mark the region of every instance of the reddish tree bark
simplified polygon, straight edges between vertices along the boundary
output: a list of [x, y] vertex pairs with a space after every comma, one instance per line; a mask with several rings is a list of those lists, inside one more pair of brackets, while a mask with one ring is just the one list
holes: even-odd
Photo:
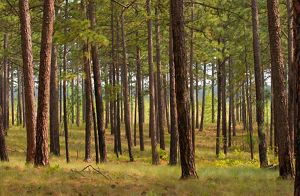
[[182, 172], [181, 179], [193, 178], [197, 177], [195, 165], [195, 161], [192, 134], [190, 119], [190, 106], [188, 93], [187, 60], [184, 35], [184, 25], [183, 4], [183, 0], [171, 0], [172, 31], [173, 37], [173, 48], [174, 58], [175, 72], [176, 94], [178, 117], [179, 142], [180, 146], [180, 155]]
[[49, 110], [48, 106], [49, 102], [50, 84], [50, 74], [51, 60], [52, 38], [53, 33], [54, 13], [54, 0], [44, 0], [43, 13], [42, 36], [41, 42], [40, 59], [39, 77], [38, 98], [37, 120], [36, 137], [36, 144], [35, 165], [39, 166], [42, 165], [49, 165], [48, 142], [48, 122]]
[[[19, 1], [21, 32], [22, 51], [23, 67], [23, 73], [25, 89], [25, 101], [26, 113], [27, 119], [26, 117], [27, 145], [27, 149], [26, 162], [30, 163], [34, 161], [34, 159], [36, 144], [35, 119], [36, 121], [35, 110], [34, 84], [34, 69], [33, 64], [32, 47], [31, 30], [31, 26], [30, 22], [31, 22], [29, 10], [29, 5], [28, 0], [21, 0]], [[18, 93], [18, 99], [20, 104], [20, 93]], [[20, 114], [21, 112], [21, 107], [19, 104]], [[20, 78], [17, 79], [20, 80]], [[19, 88], [20, 90], [20, 85]]]
[[281, 28], [280, 30], [279, 7], [279, 0], [268, 0], [267, 3], [268, 14], [269, 30], [270, 44], [271, 62], [271, 66], [274, 95], [274, 123], [275, 131], [278, 135], [278, 150], [279, 152], [278, 156], [279, 160], [279, 173], [282, 178], [288, 178], [294, 176], [293, 162], [290, 143], [289, 130], [288, 123], [287, 100], [287, 94], [285, 84], [284, 69], [282, 51], [280, 38]]

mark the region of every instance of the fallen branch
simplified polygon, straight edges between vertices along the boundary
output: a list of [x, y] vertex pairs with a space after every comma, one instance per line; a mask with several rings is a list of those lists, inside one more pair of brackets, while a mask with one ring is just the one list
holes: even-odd
[[111, 177], [106, 175], [102, 172], [101, 173], [99, 166], [98, 169], [95, 168], [91, 165], [87, 165], [87, 166], [82, 169], [83, 170], [77, 171], [79, 170], [73, 170], [72, 168], [71, 172], [75, 172], [85, 177], [82, 173], [86, 171], [87, 170], [90, 172], [92, 170], [96, 172], [96, 173], [101, 175], [108, 180], [112, 180], [112, 179]]

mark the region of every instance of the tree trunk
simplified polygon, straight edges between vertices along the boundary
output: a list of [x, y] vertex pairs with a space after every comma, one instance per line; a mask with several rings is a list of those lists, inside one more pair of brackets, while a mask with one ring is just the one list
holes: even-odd
[[5, 144], [5, 139], [3, 120], [3, 115], [2, 106], [0, 106], [0, 159], [1, 163], [3, 161], [9, 161], [7, 150], [6, 143]]
[[283, 59], [281, 48], [280, 34], [281, 32], [280, 26], [279, 11], [279, 4], [278, 0], [268, 0], [267, 3], [268, 13], [269, 31], [270, 43], [271, 63], [271, 67], [272, 77], [274, 88], [274, 120], [275, 130], [278, 130], [279, 169], [280, 176], [284, 178], [288, 178], [293, 176], [294, 172], [292, 155], [291, 151], [288, 122], [287, 101], [287, 94], [285, 84], [284, 70]]
[[205, 108], [205, 104], [206, 88], [206, 64], [204, 61], [203, 76], [203, 86], [202, 101], [202, 105], [201, 120], [200, 127], [200, 131], [203, 131], [204, 125], [204, 118]]
[[156, 126], [155, 98], [154, 77], [153, 68], [154, 70], [153, 61], [153, 52], [152, 27], [152, 19], [150, 18], [151, 14], [151, 0], [146, 0], [146, 4], [147, 16], [149, 17], [147, 22], [148, 38], [148, 55], [149, 75], [149, 82], [150, 102], [150, 111], [149, 126], [149, 130], [151, 137], [152, 158], [152, 164], [155, 165], [159, 164], [159, 157], [157, 149]]
[[222, 93], [222, 87], [221, 89], [222, 82], [222, 78], [221, 65], [222, 67], [220, 60], [218, 60], [217, 77], [217, 97], [218, 101], [217, 106], [217, 125], [216, 142], [216, 156], [219, 157], [220, 151], [220, 140], [221, 132], [221, 110], [222, 104], [221, 106], [222, 100], [221, 101]]
[[44, 3], [43, 13], [42, 36], [41, 42], [40, 61], [39, 77], [38, 102], [37, 117], [36, 140], [36, 144], [35, 165], [39, 166], [42, 165], [49, 165], [48, 142], [48, 122], [49, 108], [48, 110], [50, 87], [50, 76], [51, 60], [52, 38], [53, 33], [54, 13], [54, 0], [45, 0]]
[[170, 157], [169, 164], [172, 165], [176, 165], [177, 163], [178, 136], [177, 117], [176, 96], [175, 74], [174, 56], [173, 51], [173, 41], [172, 26], [171, 21], [172, 23], [172, 15], [170, 15], [169, 39], [169, 63], [170, 83], [170, 130], [171, 134], [170, 141]]
[[158, 120], [158, 130], [160, 134], [160, 148], [164, 150], [165, 150], [165, 139], [164, 135], [165, 131], [164, 129], [165, 121], [165, 112], [164, 107], [165, 109], [164, 102], [164, 96], [162, 79], [161, 68], [161, 50], [160, 48], [161, 40], [159, 21], [159, 10], [160, 2], [159, 2], [155, 9], [156, 21], [155, 21], [156, 41], [156, 54], [157, 74], [157, 97], [159, 112], [157, 110]]
[[294, 153], [294, 137], [295, 121], [294, 117], [295, 109], [294, 111], [295, 105], [295, 93], [296, 95], [295, 88], [295, 78], [294, 74], [295, 74], [293, 62], [294, 51], [293, 34], [293, 15], [292, 0], [286, 0], [287, 11], [288, 19], [288, 112], [289, 130], [291, 145], [291, 150], [293, 155]]
[[221, 73], [222, 81], [221, 88], [222, 88], [221, 92], [222, 98], [222, 130], [223, 142], [223, 146], [224, 154], [227, 155], [227, 145], [228, 147], [227, 140], [227, 126], [226, 103], [226, 66], [226, 62], [225, 60], [221, 67]]
[[[32, 51], [31, 30], [29, 7], [28, 0], [20, 0], [19, 3], [20, 14], [21, 34], [22, 49], [23, 69], [23, 74], [25, 85], [25, 92], [26, 96], [25, 97], [26, 113], [27, 119], [26, 117], [27, 124], [26, 122], [27, 140], [27, 149], [26, 162], [31, 164], [34, 160], [36, 144], [35, 119], [36, 121], [35, 110], [34, 84], [34, 71]], [[19, 119], [19, 123], [22, 123], [21, 114], [22, 113], [21, 109], [20, 84], [21, 86], [19, 72], [18, 70], [18, 97]]]
[[50, 95], [50, 152], [57, 156], [61, 155], [60, 154], [59, 133], [59, 124], [58, 103], [59, 99], [58, 94], [58, 74], [57, 53], [57, 47], [52, 45], [51, 69], [50, 84], [51, 97]]
[[[116, 106], [117, 110], [116, 117], [116, 121], [117, 131], [116, 129], [117, 137], [117, 147], [118, 152], [122, 155], [121, 135], [121, 130], [120, 132], [121, 124], [121, 108], [122, 102], [121, 98], [122, 94], [121, 91], [118, 91], [117, 94], [117, 101]], [[118, 53], [117, 51], [116, 58], [116, 85], [120, 85], [120, 76], [119, 59], [119, 51]], [[117, 20], [116, 39], [116, 50], [118, 51], [119, 49], [120, 38], [119, 33], [119, 20]]]
[[212, 123], [215, 123], [215, 91], [214, 93], [215, 89], [215, 72], [214, 74], [215, 70], [215, 65], [216, 64], [212, 63], [212, 77], [211, 82], [212, 82], [211, 86], [212, 96]]
[[[71, 83], [71, 124], [72, 126], [75, 122], [75, 117], [74, 104], [75, 106], [74, 101], [75, 94], [74, 89], [74, 78], [72, 78]], [[69, 70], [71, 71], [71, 74], [73, 74], [73, 69]]]
[[233, 105], [233, 91], [232, 74], [232, 57], [230, 57], [229, 60], [229, 72], [228, 76], [229, 86], [229, 107], [228, 130], [228, 147], [230, 148], [232, 145], [232, 114], [233, 110], [234, 112]]
[[14, 107], [15, 109], [14, 104], [14, 70], [12, 64], [11, 67], [11, 114], [12, 124], [14, 127], [15, 123], [15, 111]]
[[[92, 43], [91, 49], [91, 53], [93, 65], [94, 82], [95, 94], [96, 103], [97, 123], [99, 141], [100, 161], [102, 162], [106, 162], [107, 160], [106, 142], [105, 139], [104, 118], [103, 108], [102, 89], [101, 85], [100, 68], [98, 56], [98, 49], [96, 45]], [[94, 30], [96, 25], [96, 5], [95, 0], [89, 0], [88, 10], [88, 14], [91, 25], [91, 29]]]
[[200, 128], [199, 119], [199, 91], [200, 87], [199, 82], [199, 66], [197, 62], [196, 63], [196, 72], [195, 77], [196, 87], [195, 85], [196, 90], [195, 88], [196, 94], [195, 92], [196, 96], [196, 123], [195, 121], [196, 127], [194, 128], [198, 129]]
[[137, 97], [138, 103], [138, 112], [139, 118], [138, 116], [139, 122], [139, 132], [140, 146], [140, 150], [143, 151], [144, 151], [144, 137], [143, 120], [143, 112], [144, 114], [143, 108], [143, 104], [144, 98], [143, 100], [142, 86], [141, 86], [142, 84], [141, 79], [142, 81], [141, 57], [141, 50], [139, 46], [136, 47], [137, 57], [136, 56], [137, 64], [137, 87], [138, 99]]
[[[21, 90], [22, 85], [20, 84], [22, 84], [21, 81], [21, 77], [19, 67], [17, 70], [18, 86], [18, 91], [17, 100], [18, 104], [17, 105], [17, 109], [18, 125], [21, 125], [22, 123], [22, 109], [21, 94], [22, 93]], [[34, 142], [35, 140], [35, 136], [33, 136], [34, 141], [33, 139]], [[32, 127], [35, 129], [35, 126]], [[35, 124], [35, 121], [34, 122]]]
[[8, 61], [7, 54], [4, 54], [7, 52], [8, 46], [8, 34], [6, 33], [4, 34], [3, 43], [3, 49], [4, 53], [3, 58], [3, 87], [2, 89], [3, 95], [2, 99], [3, 97], [2, 103], [3, 103], [2, 107], [3, 111], [3, 124], [5, 135], [7, 134], [8, 126], [9, 122], [8, 115]]
[[299, 111], [300, 103], [300, 72], [299, 74], [300, 66], [300, 58], [299, 60], [300, 51], [300, 1], [298, 0], [294, 1], [293, 2], [293, 12], [294, 10], [293, 17], [294, 31], [294, 35], [293, 39], [295, 44], [294, 59], [295, 60], [294, 65], [294, 69], [295, 73], [294, 77], [295, 81], [294, 85], [295, 89], [295, 100], [294, 104], [295, 108], [295, 117], [295, 143], [296, 165], [296, 171], [294, 187], [294, 195], [296, 196], [300, 195], [300, 117], [300, 109]]
[[[88, 58], [89, 48], [88, 50], [88, 45], [89, 44], [85, 43], [83, 49], [83, 53], [84, 68], [85, 78], [84, 85], [85, 83], [85, 88], [86, 112], [85, 111], [86, 115], [85, 123], [86, 121], [85, 128], [85, 161], [90, 161], [91, 157], [91, 136], [92, 120], [93, 116], [92, 115], [92, 97], [93, 93], [92, 92], [92, 88], [90, 64], [90, 59]], [[95, 133], [95, 143], [97, 147], [96, 148], [96, 161], [98, 164], [99, 160], [98, 153], [98, 149], [97, 132], [93, 132]], [[96, 126], [96, 125], [97, 124], [93, 125]]]
[[187, 57], [185, 48], [184, 31], [183, 0], [171, 0], [172, 31], [173, 37], [173, 48], [174, 58], [175, 72], [176, 94], [178, 117], [178, 124], [179, 136], [180, 152], [181, 166], [182, 172], [181, 179], [193, 178], [197, 177], [195, 165], [195, 160], [193, 144], [193, 134], [190, 121], [190, 106], [188, 94], [188, 86], [187, 67], [188, 69], [187, 61]]
[[76, 124], [78, 128], [80, 125], [80, 96], [79, 91], [80, 93], [79, 88], [79, 67], [77, 67], [76, 70], [77, 74], [76, 83]]
[[264, 130], [264, 85], [263, 77], [264, 77], [263, 71], [261, 65], [261, 54], [259, 32], [258, 33], [259, 26], [258, 9], [257, 0], [252, 0], [252, 15], [253, 37], [253, 41], [254, 63], [255, 74], [256, 96], [256, 118], [258, 129], [259, 145], [259, 149], [260, 167], [265, 167], [268, 165], [267, 150], [267, 145], [266, 138]]
[[[193, 28], [191, 28], [190, 35], [190, 60], [189, 64], [190, 88], [190, 96], [191, 120], [192, 139], [193, 147], [194, 152], [195, 150], [195, 111], [194, 104], [195, 106], [194, 99], [194, 81], [193, 74], [194, 48], [194, 33]], [[192, 4], [191, 7], [191, 20], [193, 23], [194, 17], [194, 4]], [[193, 3], [193, 0], [192, 1]]]
[[[248, 121], [248, 130], [246, 131], [249, 131], [250, 147], [251, 158], [253, 161], [254, 157], [254, 153], [253, 138], [253, 131], [252, 114], [252, 104], [251, 87], [251, 71], [249, 70], [249, 66], [247, 60], [247, 56], [245, 55], [246, 72], [246, 91], [247, 103]], [[247, 49], [246, 51], [245, 49], [245, 54], [246, 54]]]
[[[63, 109], [64, 117], [63, 115], [64, 123], [64, 130], [65, 138], [65, 142], [66, 160], [68, 164], [69, 162], [69, 144], [68, 139], [69, 141], [68, 127], [68, 123], [67, 98], [67, 83], [66, 79], [67, 73], [67, 46], [68, 45], [64, 44], [63, 51], [63, 74], [64, 78], [63, 83]], [[68, 0], [66, 0], [65, 11], [65, 21], [69, 20], [68, 19]], [[65, 27], [64, 32], [66, 36], [67, 31]], [[71, 105], [72, 105], [73, 108], [73, 102]], [[72, 96], [73, 98], [73, 93]]]
[[122, 75], [123, 92], [124, 108], [124, 115], [125, 125], [126, 135], [128, 143], [128, 150], [130, 161], [132, 161], [134, 160], [131, 149], [132, 140], [131, 135], [131, 124], [130, 119], [131, 121], [130, 112], [130, 107], [128, 89], [128, 72], [126, 44], [125, 36], [124, 23], [124, 12], [122, 12], [121, 17], [121, 26], [122, 40], [123, 58]]

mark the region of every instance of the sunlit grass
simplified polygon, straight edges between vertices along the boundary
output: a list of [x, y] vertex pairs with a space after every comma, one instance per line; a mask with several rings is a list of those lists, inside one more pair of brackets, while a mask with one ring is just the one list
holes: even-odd
[[[284, 181], [278, 179], [278, 171], [271, 169], [260, 169], [258, 160], [257, 147], [255, 150], [255, 160], [250, 159], [249, 149], [246, 138], [246, 133], [239, 132], [238, 136], [234, 140], [234, 145], [230, 150], [227, 157], [223, 154], [217, 159], [215, 155], [215, 129], [213, 125], [207, 124], [204, 132], [197, 132], [196, 137], [196, 163], [199, 179], [186, 181], [179, 180], [181, 172], [180, 166], [172, 167], [168, 166], [168, 157], [164, 157], [159, 166], [151, 166], [151, 154], [150, 141], [148, 137], [148, 126], [145, 124], [145, 152], [140, 152], [138, 144], [133, 150], [135, 161], [129, 163], [126, 140], [123, 133], [122, 140], [123, 153], [118, 159], [113, 152], [113, 138], [110, 134], [109, 130], [106, 131], [108, 158], [108, 163], [96, 165], [94, 162], [88, 163], [84, 162], [84, 127], [78, 128], [74, 126], [70, 127], [70, 149], [71, 161], [68, 165], [65, 160], [64, 144], [64, 140], [63, 136], [60, 137], [61, 149], [61, 157], [50, 156], [50, 166], [43, 168], [36, 168], [31, 165], [25, 165], [25, 130], [20, 127], [14, 127], [9, 130], [6, 138], [8, 144], [10, 163], [0, 163], [0, 195], [39, 195], [43, 194], [62, 195], [155, 195], [167, 194], [168, 195], [292, 195], [293, 181]], [[159, 153], [168, 156], [169, 150], [169, 135], [166, 134], [167, 151]], [[100, 174], [91, 169], [80, 171], [90, 164], [103, 174]], [[272, 164], [276, 164], [276, 160], [270, 150], [269, 157]], [[94, 152], [94, 145], [91, 150]]]

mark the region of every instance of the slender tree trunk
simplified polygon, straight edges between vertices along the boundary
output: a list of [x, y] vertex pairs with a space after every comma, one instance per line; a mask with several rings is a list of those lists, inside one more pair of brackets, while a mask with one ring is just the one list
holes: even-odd
[[9, 161], [7, 149], [5, 141], [4, 127], [3, 122], [3, 115], [2, 106], [0, 106], [0, 159], [1, 163], [3, 161]]
[[[246, 131], [249, 131], [250, 147], [251, 158], [253, 161], [254, 157], [254, 153], [253, 138], [253, 131], [252, 114], [252, 104], [251, 87], [251, 71], [249, 70], [249, 66], [247, 60], [247, 56], [245, 57], [246, 71], [246, 91], [247, 103], [248, 121], [248, 130]], [[247, 49], [246, 51], [245, 49], [245, 55], [246, 53]]]
[[153, 68], [154, 70], [153, 61], [153, 52], [152, 27], [152, 19], [150, 18], [151, 14], [151, 0], [146, 0], [146, 4], [147, 16], [149, 17], [147, 22], [148, 38], [148, 55], [149, 75], [149, 82], [150, 102], [150, 112], [149, 127], [149, 131], [151, 134], [151, 138], [152, 158], [152, 164], [155, 165], [159, 164], [159, 157], [157, 149], [156, 126], [155, 98], [154, 77]]
[[203, 76], [203, 86], [202, 101], [202, 105], [201, 120], [200, 127], [200, 131], [203, 131], [204, 125], [204, 118], [205, 108], [205, 104], [206, 88], [206, 64], [204, 61]]
[[57, 53], [57, 47], [52, 45], [51, 69], [50, 84], [51, 97], [50, 95], [50, 152], [57, 156], [61, 155], [60, 154], [59, 133], [59, 126], [58, 101], [59, 97], [58, 92], [58, 74]]
[[[64, 123], [64, 130], [65, 138], [65, 142], [66, 160], [68, 164], [69, 162], [69, 144], [68, 123], [67, 98], [67, 83], [66, 79], [67, 73], [67, 46], [68, 45], [64, 44], [63, 51], [63, 74], [64, 78], [63, 83], [63, 109], [64, 117], [63, 115]], [[65, 21], [69, 20], [68, 19], [68, 0], [65, 0], [66, 4], [65, 5]], [[66, 36], [67, 31], [65, 27], [64, 32]], [[72, 108], [73, 106], [73, 100], [72, 102]], [[73, 93], [72, 96], [73, 98]], [[71, 112], [73, 112], [72, 110]]]
[[11, 114], [12, 124], [14, 127], [15, 123], [15, 114], [14, 99], [14, 70], [12, 64], [11, 67]]
[[81, 83], [82, 87], [81, 89], [82, 93], [82, 123], [85, 123], [86, 115], [86, 102], [84, 92], [85, 94], [85, 88], [84, 79], [82, 76], [82, 83], [81, 81], [82, 85]]
[[41, 42], [40, 61], [39, 77], [38, 102], [37, 117], [36, 140], [36, 144], [35, 165], [39, 166], [42, 165], [49, 165], [48, 142], [48, 116], [49, 112], [48, 108], [50, 91], [50, 76], [51, 60], [52, 38], [53, 33], [54, 13], [54, 0], [45, 0], [44, 3], [43, 13], [42, 36]]
[[[74, 101], [75, 103], [74, 99], [75, 95], [74, 88], [74, 78], [72, 78], [71, 83], [71, 123], [72, 125], [75, 123], [75, 119], [74, 104], [75, 106]], [[73, 69], [71, 69], [71, 74], [73, 74]]]
[[143, 151], [144, 151], [144, 137], [143, 120], [143, 112], [144, 114], [143, 108], [143, 104], [144, 98], [143, 100], [142, 85], [141, 87], [142, 83], [141, 80], [142, 80], [141, 57], [141, 50], [139, 46], [137, 46], [136, 49], [137, 55], [136, 60], [137, 58], [137, 82], [138, 104], [138, 112], [139, 118], [138, 116], [139, 122], [139, 132], [140, 146], [140, 150]]
[[78, 128], [80, 125], [80, 96], [79, 91], [80, 93], [79, 88], [79, 67], [77, 67], [76, 70], [77, 74], [76, 83], [76, 124]]
[[6, 53], [8, 49], [8, 34], [6, 33], [4, 34], [3, 43], [3, 51], [5, 52], [3, 56], [3, 89], [2, 87], [3, 94], [3, 98], [2, 96], [3, 102], [2, 108], [3, 112], [3, 124], [5, 135], [7, 135], [8, 125], [8, 88], [8, 58]]
[[122, 40], [123, 58], [122, 75], [123, 92], [124, 108], [124, 115], [125, 123], [126, 135], [128, 143], [128, 150], [130, 161], [132, 161], [134, 160], [131, 149], [132, 140], [131, 135], [131, 124], [130, 119], [131, 121], [130, 114], [130, 110], [128, 90], [128, 72], [126, 44], [125, 36], [124, 23], [124, 12], [122, 12], [121, 17], [121, 26]]
[[221, 89], [222, 95], [222, 130], [223, 142], [223, 146], [224, 154], [227, 155], [227, 150], [228, 145], [227, 140], [227, 126], [226, 103], [226, 66], [226, 61], [222, 64], [221, 69], [222, 76], [221, 74], [222, 79], [222, 83], [221, 85], [222, 91]]
[[179, 134], [180, 154], [182, 174], [181, 177], [182, 179], [193, 178], [197, 177], [195, 165], [195, 158], [193, 144], [193, 134], [190, 121], [190, 105], [188, 97], [188, 72], [187, 57], [185, 48], [184, 31], [183, 0], [171, 0], [172, 31], [173, 37], [173, 48], [174, 58], [175, 72], [176, 94], [178, 117], [178, 126]]
[[259, 29], [258, 9], [257, 0], [252, 0], [252, 15], [253, 37], [253, 42], [254, 60], [255, 74], [256, 96], [256, 119], [258, 128], [259, 146], [260, 167], [265, 167], [268, 165], [267, 150], [267, 145], [266, 138], [264, 130], [264, 89], [263, 72], [261, 66], [261, 56], [260, 41], [258, 29]]
[[118, 157], [117, 142], [116, 123], [116, 103], [115, 92], [114, 92], [116, 87], [115, 82], [115, 52], [115, 28], [114, 24], [115, 18], [115, 13], [114, 2], [111, 2], [111, 41], [112, 39], [111, 46], [112, 46], [111, 51], [111, 59], [110, 72], [110, 84], [112, 89], [113, 87], [113, 90], [110, 90], [110, 114], [111, 134], [114, 135], [114, 151], [117, 157]]
[[222, 100], [221, 101], [222, 93], [222, 87], [221, 89], [222, 82], [222, 78], [221, 65], [222, 67], [220, 60], [218, 60], [217, 77], [217, 97], [218, 101], [217, 106], [217, 125], [216, 142], [216, 156], [219, 157], [220, 151], [220, 140], [221, 132], [221, 110], [222, 104], [221, 106]]
[[232, 119], [232, 112], [234, 111], [233, 106], [233, 92], [232, 75], [232, 57], [230, 57], [229, 60], [229, 72], [228, 76], [229, 86], [229, 110], [228, 127], [228, 147], [231, 147], [232, 145]]
[[[22, 108], [21, 93], [22, 93], [21, 91], [22, 85], [20, 72], [19, 67], [17, 71], [18, 85], [18, 94], [17, 98], [18, 100], [18, 104], [17, 109], [18, 113], [17, 117], [18, 115], [18, 125], [21, 125], [22, 123]], [[34, 142], [35, 140], [35, 136], [33, 136]], [[32, 127], [35, 128], [35, 127], [36, 126]], [[35, 124], [35, 121], [34, 122]]]
[[[122, 106], [121, 95], [122, 95], [121, 91], [118, 91], [117, 96], [117, 110], [116, 121], [117, 131], [118, 152], [122, 155], [121, 137], [121, 133], [120, 129], [121, 125], [121, 104]], [[118, 53], [117, 51], [116, 58], [116, 84], [119, 85], [120, 83], [120, 79], [119, 58], [119, 51]], [[119, 33], [119, 20], [117, 20], [116, 39], [116, 50], [118, 51], [119, 49], [120, 38]]]
[[275, 130], [278, 131], [279, 169], [280, 176], [283, 178], [288, 178], [294, 176], [293, 162], [290, 143], [289, 130], [288, 123], [287, 100], [287, 94], [285, 84], [284, 71], [283, 58], [281, 48], [280, 34], [281, 32], [280, 26], [279, 11], [279, 4], [278, 0], [268, 0], [267, 3], [268, 12], [269, 30], [270, 43], [271, 63], [272, 78], [274, 87], [274, 120]]
[[170, 130], [171, 134], [170, 141], [170, 157], [169, 164], [172, 165], [176, 165], [177, 163], [178, 136], [177, 117], [176, 95], [175, 74], [174, 56], [173, 51], [173, 43], [172, 24], [172, 15], [170, 15], [169, 39], [169, 63], [170, 83]]
[[200, 87], [199, 82], [199, 66], [197, 62], [196, 63], [196, 72], [195, 77], [196, 87], [195, 92], [196, 90], [196, 127], [194, 128], [198, 129], [200, 128], [199, 119], [199, 91]]
[[[92, 88], [90, 64], [90, 59], [88, 58], [89, 48], [88, 50], [88, 45], [89, 44], [85, 43], [83, 49], [83, 53], [84, 68], [85, 78], [84, 85], [85, 83], [85, 88], [86, 112], [85, 111], [86, 115], [85, 123], [86, 121], [85, 128], [85, 161], [90, 161], [91, 157], [91, 132], [93, 115], [92, 112]], [[97, 147], [96, 148], [96, 163], [100, 162], [99, 161], [98, 152], [98, 148], [97, 133], [95, 130], [95, 143]], [[96, 125], [97, 124], [93, 125], [96, 126]]]
[[273, 149], [273, 142], [274, 138], [273, 140], [274, 130], [274, 107], [273, 103], [274, 105], [273, 94], [273, 86], [271, 82], [271, 96], [270, 100], [271, 98], [270, 108], [271, 112], [270, 113], [270, 148]]
[[[191, 107], [190, 105], [191, 111], [191, 123], [192, 137], [193, 149], [195, 152], [195, 120], [194, 95], [194, 82], [193, 73], [194, 55], [194, 32], [192, 27], [190, 34], [190, 62], [189, 67], [190, 85], [190, 101]], [[194, 4], [192, 4], [191, 7], [191, 20], [193, 23], [194, 17]], [[192, 1], [193, 3], [193, 0]]]
[[[91, 53], [93, 65], [94, 82], [95, 94], [96, 103], [97, 123], [99, 141], [100, 161], [102, 162], [106, 162], [107, 160], [106, 142], [105, 139], [104, 118], [103, 107], [102, 90], [101, 85], [100, 68], [98, 56], [98, 49], [96, 45], [92, 44], [91, 49]], [[89, 19], [91, 23], [91, 29], [94, 30], [96, 25], [96, 5], [95, 0], [89, 0], [88, 9], [88, 13]]]
[[159, 2], [155, 9], [156, 21], [155, 21], [156, 41], [156, 54], [157, 74], [157, 97], [159, 112], [157, 110], [158, 120], [158, 128], [160, 135], [160, 148], [164, 150], [165, 150], [165, 139], [164, 135], [165, 131], [164, 129], [165, 121], [165, 110], [162, 108], [166, 107], [164, 105], [164, 98], [162, 78], [161, 69], [161, 51], [160, 46], [161, 42], [160, 28], [159, 19], [160, 21], [159, 14], [159, 10], [160, 2]]
[[216, 64], [212, 63], [212, 76], [211, 80], [212, 84], [211, 83], [212, 98], [212, 123], [215, 123], [215, 91], [214, 93], [215, 89], [215, 65]]

